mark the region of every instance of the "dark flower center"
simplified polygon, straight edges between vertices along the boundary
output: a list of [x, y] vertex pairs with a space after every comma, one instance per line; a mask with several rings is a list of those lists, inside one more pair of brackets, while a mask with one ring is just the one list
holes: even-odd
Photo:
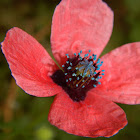
[[[73, 101], [78, 101], [76, 102], [82, 101], [85, 99], [87, 91], [91, 89], [91, 88], [95, 88], [98, 84], [102, 84], [98, 81], [103, 77], [100, 75], [104, 75], [104, 70], [100, 71], [100, 67], [101, 67], [103, 63], [101, 60], [101, 63], [99, 58], [97, 61], [96, 55], [89, 56], [89, 54], [85, 54], [85, 55], [83, 58], [80, 56], [82, 52], [81, 50], [80, 53], [77, 54], [77, 56], [75, 52], [75, 57], [71, 58], [70, 58], [68, 54], [66, 54], [67, 58], [66, 64], [62, 65], [63, 71], [61, 70], [56, 71], [52, 76], [53, 81], [62, 87], [70, 97]], [[89, 51], [90, 53], [90, 50]]]

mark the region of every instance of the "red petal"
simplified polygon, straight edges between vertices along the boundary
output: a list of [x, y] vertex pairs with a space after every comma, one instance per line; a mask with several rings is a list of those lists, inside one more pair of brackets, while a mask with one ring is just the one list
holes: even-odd
[[112, 32], [113, 20], [113, 13], [109, 7], [101, 0], [79, 0], [67, 0], [62, 0], [55, 10], [52, 23], [52, 30], [51, 39], [52, 47], [53, 55], [54, 53], [56, 59], [59, 61], [60, 56], [59, 55], [63, 56], [67, 53], [71, 54], [75, 53], [79, 53], [80, 49], [81, 50], [86, 53], [87, 53], [89, 49], [90, 49], [92, 53], [99, 55], [105, 46], [109, 39]]
[[116, 49], [105, 55], [101, 58], [104, 62], [103, 69], [105, 69], [105, 76], [101, 79], [101, 83], [103, 83], [97, 87], [94, 92], [98, 93], [98, 95], [102, 95], [104, 97], [108, 99], [119, 103], [132, 104], [140, 104], [140, 42], [136, 42], [138, 43], [132, 43], [124, 45], [123, 46]]
[[53, 69], [54, 62], [48, 54], [46, 50], [31, 36], [22, 30], [16, 27], [11, 29], [7, 32], [7, 33], [6, 37], [4, 41], [1, 45], [2, 45], [2, 50], [8, 62], [13, 76], [16, 80], [17, 85], [18, 85], [29, 94], [36, 96], [44, 97], [45, 96], [51, 96], [57, 94], [60, 87], [53, 83], [52, 79], [49, 77], [49, 73], [52, 73]]
[[95, 94], [88, 93], [88, 95], [85, 100], [86, 101], [80, 102], [73, 102], [66, 93], [62, 93], [57, 95], [51, 107], [51, 108], [48, 119], [49, 119], [50, 123], [63, 130], [69, 133], [76, 135], [90, 137], [101, 137], [99, 136], [109, 137], [115, 134], [127, 124], [126, 116], [124, 112], [119, 106], [114, 103]]

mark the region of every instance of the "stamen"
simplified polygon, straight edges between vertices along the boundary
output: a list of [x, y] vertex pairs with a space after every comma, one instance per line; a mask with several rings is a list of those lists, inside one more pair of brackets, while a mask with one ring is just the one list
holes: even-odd
[[70, 55], [66, 54], [67, 58], [69, 58], [69, 56]]
[[[102, 78], [101, 74], [102, 75], [104, 75], [105, 70], [101, 70], [100, 72], [100, 68], [104, 62], [99, 59], [97, 61], [97, 55], [92, 54], [90, 57], [88, 53], [86, 54], [85, 55], [83, 58], [80, 56], [82, 52], [82, 49], [78, 54], [74, 53], [75, 58], [70, 58], [68, 54], [66, 54], [67, 58], [66, 64], [62, 65], [64, 71], [66, 82], [67, 85], [71, 88], [75, 88], [77, 89], [91, 87], [87, 85], [90, 85], [95, 88], [96, 86], [102, 84], [98, 80]], [[90, 53], [91, 51], [92, 50], [87, 51]], [[89, 56], [89, 58], [87, 57]], [[93, 59], [92, 57], [93, 55]]]
[[73, 72], [72, 76], [76, 76], [75, 72], [74, 74]]
[[92, 56], [90, 56], [89, 59], [92, 59]]
[[99, 86], [101, 83], [102, 82], [98, 82]]
[[96, 61], [97, 64], [100, 63], [100, 59], [98, 59], [97, 63]]
[[86, 87], [84, 86], [83, 84], [82, 88]]
[[70, 82], [72, 79], [73, 78], [69, 78]]
[[81, 78], [77, 77], [77, 81], [78, 80]]
[[89, 54], [85, 54], [84, 58], [85, 57], [88, 57]]
[[70, 66], [66, 69], [70, 70], [72, 68]]
[[96, 59], [97, 55], [94, 55], [94, 62], [97, 58]]
[[96, 73], [98, 72], [94, 72], [94, 75], [98, 74]]
[[83, 74], [81, 72], [80, 75], [81, 76], [83, 77]]
[[80, 60], [84, 59], [80, 56], [80, 58], [79, 56]]
[[92, 76], [91, 80], [95, 80], [94, 76], [93, 78]]

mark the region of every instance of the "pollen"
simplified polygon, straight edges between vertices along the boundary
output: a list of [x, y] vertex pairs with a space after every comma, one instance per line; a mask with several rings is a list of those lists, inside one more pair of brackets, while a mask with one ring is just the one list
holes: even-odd
[[62, 68], [64, 72], [65, 77], [66, 85], [72, 89], [79, 89], [88, 88], [92, 86], [94, 88], [101, 84], [101, 82], [99, 82], [99, 78], [100, 80], [104, 74], [105, 70], [100, 70], [100, 66], [101, 67], [103, 63], [104, 62], [99, 59], [97, 59], [97, 55], [92, 54], [91, 56], [90, 53], [91, 52], [89, 49], [89, 53], [85, 54], [84, 57], [81, 57], [82, 52], [81, 50], [78, 54], [74, 53], [74, 57], [72, 59], [67, 53], [66, 55], [67, 59], [66, 63], [62, 65]]

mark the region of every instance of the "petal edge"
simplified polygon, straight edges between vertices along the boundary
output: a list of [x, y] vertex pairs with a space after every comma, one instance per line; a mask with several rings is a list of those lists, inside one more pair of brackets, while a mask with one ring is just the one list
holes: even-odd
[[101, 82], [102, 84], [98, 86], [95, 90], [93, 89], [92, 91], [103, 97], [113, 101], [115, 102], [127, 104], [140, 104], [140, 42], [133, 42], [135, 43], [130, 43], [117, 48], [109, 53], [105, 55], [101, 58], [104, 62], [104, 64], [101, 68], [105, 70], [105, 74], [101, 80]]
[[57, 94], [53, 103], [50, 110], [49, 114], [48, 119], [50, 122], [52, 124], [68, 133], [80, 136], [89, 137], [109, 137], [115, 134], [127, 124], [127, 121], [126, 116], [124, 112], [119, 106], [114, 103], [99, 96], [88, 93], [89, 94], [86, 98], [84, 102], [74, 102], [69, 98], [67, 94], [63, 92], [64, 93]]
[[99, 55], [107, 43], [109, 39], [112, 32], [113, 24], [113, 14], [112, 10], [108, 7], [106, 3], [101, 1], [102, 0], [81, 0], [79, 4], [79, 0], [62, 0], [58, 6], [56, 8], [53, 17], [52, 24], [51, 41], [52, 47], [52, 51], [57, 61], [60, 62], [60, 51], [62, 56], [62, 57], [67, 53], [71, 54], [75, 53], [79, 53], [80, 49], [81, 50], [85, 53], [87, 53], [89, 49], [93, 54]]
[[52, 65], [55, 65], [45, 49], [31, 36], [22, 30], [16, 27], [14, 27], [7, 32], [5, 39], [1, 44], [2, 46], [1, 48], [6, 58], [12, 73], [12, 74], [16, 81], [17, 85], [19, 85], [26, 92], [32, 95], [41, 97], [48, 96], [52, 96], [56, 94], [57, 94], [56, 86], [58, 90], [60, 87], [57, 86], [52, 80], [49, 76], [49, 72], [53, 71], [51, 69]]

